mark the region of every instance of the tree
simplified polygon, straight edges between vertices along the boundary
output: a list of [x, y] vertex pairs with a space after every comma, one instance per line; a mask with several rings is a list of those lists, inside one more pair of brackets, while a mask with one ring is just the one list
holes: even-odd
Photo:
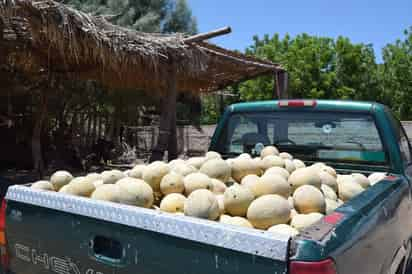
[[398, 115], [400, 119], [412, 119], [412, 107], [411, 109], [412, 101], [412, 26], [409, 30], [405, 30], [404, 34], [405, 36], [404, 40], [398, 40], [392, 44], [388, 44], [383, 50], [383, 58], [384, 62], [380, 69], [380, 75], [382, 79], [383, 87], [382, 96], [391, 104], [393, 109]]
[[166, 21], [162, 30], [167, 33], [175, 32], [179, 32], [191, 34], [195, 34], [197, 31], [197, 23], [196, 19], [193, 15], [188, 5], [186, 0], [177, 0], [176, 4], [175, 4], [173, 9]]

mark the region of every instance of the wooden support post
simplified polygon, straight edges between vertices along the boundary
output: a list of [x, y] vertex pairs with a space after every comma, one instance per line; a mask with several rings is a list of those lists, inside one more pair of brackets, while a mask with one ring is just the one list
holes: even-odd
[[274, 76], [275, 77], [274, 82], [275, 80], [274, 91], [274, 98], [281, 99], [287, 99], [289, 98], [287, 89], [288, 87], [288, 75], [286, 71], [277, 71]]
[[43, 89], [40, 93], [40, 104], [38, 105], [37, 112], [35, 116], [31, 142], [32, 155], [33, 159], [33, 166], [35, 171], [38, 172], [39, 178], [40, 180], [43, 176], [44, 168], [44, 161], [42, 153], [42, 149], [41, 136], [45, 121], [47, 117], [48, 102], [47, 91]]
[[173, 159], [177, 157], [177, 148], [176, 125], [176, 111], [177, 89], [176, 85], [177, 69], [173, 61], [170, 62], [168, 74], [166, 95], [162, 98], [161, 103], [161, 114], [160, 119], [159, 134], [156, 147], [153, 149], [152, 154], [150, 158], [150, 162], [156, 161], [163, 160], [164, 152], [168, 149], [168, 158], [169, 160]]

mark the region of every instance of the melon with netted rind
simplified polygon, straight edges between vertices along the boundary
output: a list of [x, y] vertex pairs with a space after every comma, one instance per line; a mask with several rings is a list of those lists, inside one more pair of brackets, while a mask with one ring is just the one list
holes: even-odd
[[288, 201], [284, 197], [274, 194], [269, 195], [265, 195], [258, 198], [251, 203], [247, 211], [247, 218], [255, 228], [266, 229], [274, 225], [279, 224], [285, 224], [289, 221], [290, 217], [290, 209]]
[[233, 217], [229, 216], [231, 215], [222, 214], [219, 218], [219, 219], [218, 221], [222, 223], [226, 223], [230, 221], [228, 220]]
[[227, 187], [226, 184], [221, 181], [217, 179], [212, 178], [211, 180], [213, 185], [212, 193], [213, 192], [215, 194], [223, 194], [225, 191]]
[[281, 152], [280, 154], [279, 152], [279, 157], [284, 158], [282, 159], [286, 159], [293, 160], [293, 156], [290, 154], [286, 152]]
[[143, 173], [143, 175], [142, 179], [146, 182], [151, 186], [153, 190], [159, 192], [160, 190], [160, 184], [163, 177], [170, 172], [170, 170], [169, 166], [165, 163], [160, 161], [157, 161], [150, 164], [149, 164]]
[[352, 173], [351, 175], [355, 181], [356, 182], [363, 188], [368, 188], [370, 186], [370, 182], [366, 176], [362, 174], [358, 173]]
[[321, 170], [318, 174], [321, 180], [321, 184], [326, 185], [327, 185], [331, 188], [336, 192], [338, 191], [338, 186], [336, 178], [329, 173], [325, 171]]
[[234, 217], [225, 218], [220, 222], [227, 224], [235, 226], [237, 226], [249, 228], [253, 228], [253, 226], [247, 219], [243, 217], [236, 216]]
[[119, 180], [125, 177], [124, 173], [119, 170], [109, 170], [107, 171], [103, 171], [101, 174], [102, 179], [105, 185], [106, 184], [114, 184]]
[[343, 181], [341, 181], [338, 185], [338, 198], [345, 202], [353, 198], [363, 192], [365, 190], [359, 184], [352, 179], [352, 180], [347, 179]]
[[266, 231], [276, 234], [280, 234], [292, 237], [298, 235], [299, 233], [299, 231], [291, 226], [286, 224], [279, 224], [277, 225], [272, 226]]
[[220, 153], [213, 151], [208, 151], [205, 156], [208, 160], [213, 159], [220, 159], [222, 158], [220, 154]]
[[150, 185], [146, 182], [140, 179], [132, 178], [123, 178], [116, 183], [117, 186], [119, 186], [119, 202], [125, 204], [141, 207], [148, 208], [152, 207], [154, 200], [154, 195], [153, 190]]
[[289, 183], [292, 187], [293, 191], [297, 189], [299, 187], [305, 185], [311, 185], [320, 188], [321, 184], [321, 180], [319, 175], [317, 171], [315, 169], [311, 168], [302, 168], [296, 170], [289, 176], [288, 181]]
[[265, 174], [259, 178], [258, 182], [252, 186], [250, 188], [255, 196], [258, 197], [269, 194], [277, 194], [287, 198], [291, 195], [291, 187], [285, 178], [278, 174], [272, 173], [268, 173], [270, 174]]
[[186, 161], [183, 159], [175, 159], [171, 161], [168, 164], [169, 167], [172, 171], [173, 169], [176, 165], [186, 164]]
[[241, 159], [252, 159], [251, 155], [247, 153], [243, 153], [241, 154], [236, 158]]
[[183, 195], [179, 193], [170, 193], [163, 198], [160, 204], [160, 210], [162, 211], [171, 213], [182, 212], [184, 211], [184, 205], [186, 201], [186, 197]]
[[48, 181], [44, 181], [38, 181], [32, 184], [31, 187], [31, 188], [39, 190], [51, 191], [55, 191], [55, 190], [52, 183]]
[[296, 169], [305, 168], [306, 166], [305, 164], [302, 160], [298, 159], [293, 159], [292, 161]]
[[63, 193], [76, 196], [89, 197], [94, 192], [96, 188], [93, 182], [85, 177], [78, 177], [74, 179], [67, 185], [66, 185], [59, 190], [60, 193]]
[[326, 204], [326, 214], [328, 215], [335, 211], [340, 205], [339, 204], [337, 200], [334, 200], [326, 198], [325, 200]]
[[164, 176], [163, 177], [160, 184], [160, 191], [165, 195], [172, 193], [183, 193], [184, 191], [184, 184], [183, 180], [184, 178], [183, 176], [179, 174], [174, 172], [170, 172]]
[[280, 175], [286, 179], [287, 181], [290, 175], [290, 174], [286, 169], [281, 167], [275, 166], [276, 167], [272, 167], [266, 170], [264, 174], [276, 174]]
[[260, 154], [260, 156], [262, 159], [266, 157], [266, 156], [275, 155], [273, 156], [278, 156], [279, 154], [279, 150], [274, 146], [267, 146], [263, 148]]
[[326, 199], [329, 199], [337, 201], [338, 197], [337, 194], [334, 189], [333, 189], [328, 185], [322, 184], [321, 186], [321, 190], [323, 194]]
[[141, 164], [133, 167], [133, 169], [129, 172], [129, 176], [133, 178], [140, 179], [142, 179], [144, 173], [147, 168], [147, 166], [143, 164]]
[[184, 163], [179, 163], [175, 165], [171, 168], [172, 173], [173, 172], [175, 172], [182, 175], [184, 177], [192, 173], [198, 172], [198, 170], [194, 167], [188, 164]]
[[216, 198], [218, 202], [219, 210], [220, 215], [224, 214], [226, 212], [224, 202], [224, 194], [220, 194], [216, 195]]
[[232, 177], [236, 182], [240, 183], [243, 178], [244, 177], [251, 174], [258, 175], [262, 174], [261, 173], [261, 169], [252, 159], [242, 158], [237, 158], [233, 161], [232, 166]]
[[87, 179], [92, 181], [92, 182], [100, 180], [103, 180], [102, 176], [100, 175], [102, 174], [94, 173], [90, 173], [86, 175], [86, 177]]
[[212, 159], [207, 161], [201, 166], [201, 167], [199, 171], [209, 176], [210, 178], [214, 178], [220, 180], [224, 182], [226, 181], [230, 178], [231, 174], [231, 167], [224, 160], [220, 159]]
[[119, 186], [114, 184], [105, 184], [101, 186], [95, 189], [95, 190], [91, 195], [91, 199], [97, 200], [108, 201], [112, 202], [119, 203], [119, 195], [120, 197], [119, 190]]
[[245, 216], [249, 206], [255, 198], [252, 191], [248, 188], [244, 186], [238, 184], [234, 184], [226, 189], [224, 196], [224, 203], [226, 212], [234, 216]]
[[250, 190], [253, 186], [253, 185], [257, 184], [258, 180], [259, 180], [259, 176], [258, 176], [254, 174], [252, 174], [245, 176], [241, 181], [241, 185], [249, 188]]
[[325, 199], [321, 191], [317, 188], [311, 185], [303, 185], [296, 189], [294, 193], [293, 192], [294, 207], [299, 213], [303, 214], [314, 213], [312, 212], [324, 213], [326, 208]]
[[337, 173], [335, 169], [329, 166], [325, 165], [321, 167], [320, 166], [320, 170], [326, 172], [332, 176], [336, 178], [337, 177]]
[[386, 173], [380, 172], [376, 172], [374, 173], [373, 173], [368, 176], [368, 180], [369, 180], [371, 186], [372, 186], [382, 180], [387, 176]]
[[285, 163], [284, 159], [281, 158], [281, 157], [273, 155], [269, 155], [271, 156], [267, 156], [260, 161], [260, 167], [264, 170], [266, 170], [272, 167], [284, 167]]
[[62, 187], [65, 185], [69, 184], [73, 177], [68, 171], [60, 170], [61, 171], [57, 171], [51, 175], [50, 181], [53, 186], [53, 188], [57, 191]]
[[194, 191], [200, 189], [206, 189], [212, 191], [213, 189], [213, 183], [211, 179], [206, 175], [202, 173], [198, 172], [194, 173], [192, 173], [188, 175], [183, 179], [185, 190], [185, 194], [188, 195], [192, 193]]
[[197, 189], [192, 192], [188, 197], [185, 203], [184, 207], [184, 211], [185, 215], [195, 217], [213, 220], [217, 219], [220, 215], [219, 210], [219, 206], [218, 201], [215, 195], [210, 191], [206, 189]]
[[187, 164], [192, 166], [196, 168], [196, 169], [200, 169], [203, 164], [208, 160], [206, 157], [193, 157], [186, 160], [186, 162]]
[[294, 216], [291, 220], [290, 224], [291, 226], [299, 231], [300, 231], [316, 223], [321, 220], [324, 216], [323, 214], [319, 213], [310, 213], [308, 214], [298, 214]]
[[292, 160], [288, 159], [284, 159], [285, 167], [286, 170], [290, 173], [291, 173], [296, 170], [296, 168]]
[[96, 188], [102, 186], [100, 185], [104, 185], [104, 181], [102, 180], [93, 180], [92, 182]]

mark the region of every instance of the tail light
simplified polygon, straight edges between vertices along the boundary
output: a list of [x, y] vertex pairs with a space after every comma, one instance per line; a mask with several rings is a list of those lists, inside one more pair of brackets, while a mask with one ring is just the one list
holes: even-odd
[[317, 105], [317, 101], [315, 100], [282, 100], [278, 102], [278, 106], [281, 107], [314, 107]]
[[9, 255], [7, 250], [6, 241], [5, 230], [6, 210], [6, 200], [2, 200], [0, 211], [0, 264], [3, 269], [4, 270], [8, 269], [9, 265]]
[[336, 268], [334, 262], [330, 259], [326, 259], [326, 260], [315, 262], [292, 261], [291, 260], [290, 267], [290, 273], [293, 274], [337, 274]]

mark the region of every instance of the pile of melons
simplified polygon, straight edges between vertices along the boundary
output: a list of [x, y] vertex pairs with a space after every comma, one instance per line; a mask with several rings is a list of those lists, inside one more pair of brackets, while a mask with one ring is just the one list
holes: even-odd
[[253, 158], [248, 154], [242, 154], [236, 158], [223, 160], [218, 152], [209, 152], [203, 157], [194, 157], [186, 160], [178, 159], [167, 163], [158, 161], [147, 165], [138, 165], [127, 171], [112, 170], [74, 178], [68, 171], [57, 171], [51, 176], [50, 181], [40, 181], [32, 184], [32, 188], [49, 191], [55, 191], [63, 194], [87, 197], [94, 199], [153, 209], [177, 215], [183, 215], [218, 221], [225, 224], [259, 229], [294, 236], [301, 230], [320, 220], [325, 214], [329, 214], [341, 205], [385, 177], [384, 173], [375, 173], [367, 177], [362, 174], [339, 175], [333, 168], [322, 163], [317, 163], [307, 167], [303, 161], [294, 158], [288, 153], [280, 153], [275, 146], [267, 146], [261, 152], [260, 157]]

